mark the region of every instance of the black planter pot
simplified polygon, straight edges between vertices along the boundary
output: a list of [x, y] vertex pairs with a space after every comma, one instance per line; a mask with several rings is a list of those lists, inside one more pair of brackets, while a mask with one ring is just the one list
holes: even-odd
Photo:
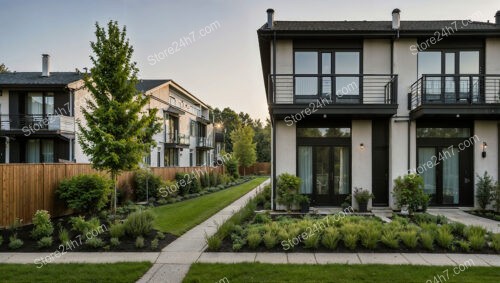
[[306, 203], [301, 203], [300, 205], [301, 209], [301, 213], [308, 213], [309, 211], [310, 206], [309, 203], [305, 202]]
[[359, 211], [362, 212], [367, 212], [367, 203], [359, 203]]

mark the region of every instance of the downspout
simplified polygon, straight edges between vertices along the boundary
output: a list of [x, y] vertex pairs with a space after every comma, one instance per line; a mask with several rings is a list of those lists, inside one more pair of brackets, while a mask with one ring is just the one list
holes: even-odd
[[[272, 201], [273, 205], [272, 209], [276, 211], [276, 128], [277, 124], [273, 122], [275, 117], [271, 117], [271, 120], [273, 125], [272, 130], [273, 128], [273, 147], [272, 164], [273, 168], [272, 173]], [[275, 81], [276, 78], [275, 76], [276, 74], [276, 31], [274, 31], [273, 34], [273, 73], [272, 77]], [[276, 85], [274, 82], [273, 85], [273, 97], [275, 94]], [[272, 97], [271, 102], [273, 103], [274, 99]]]

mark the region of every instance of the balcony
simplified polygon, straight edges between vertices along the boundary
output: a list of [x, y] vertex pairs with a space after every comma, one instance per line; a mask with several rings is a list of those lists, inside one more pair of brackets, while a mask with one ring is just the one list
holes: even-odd
[[500, 75], [435, 75], [425, 74], [410, 86], [408, 97], [408, 108], [411, 112], [410, 114], [413, 119], [424, 117], [434, 117], [439, 116], [481, 118], [490, 119], [496, 119], [500, 118]]
[[389, 117], [397, 113], [397, 86], [398, 79], [397, 75], [373, 74], [351, 74], [317, 75], [281, 74], [269, 75], [268, 86], [268, 103], [273, 115], [279, 117], [299, 113], [309, 106], [313, 102], [327, 102], [315, 108], [314, 114], [336, 116], [365, 116], [369, 117], [380, 116]]
[[189, 136], [187, 135], [183, 135], [176, 133], [166, 133], [165, 138], [165, 145], [168, 147], [188, 147], [190, 143]]
[[70, 133], [74, 134], [75, 130], [75, 119], [73, 116], [53, 115], [17, 114], [19, 115], [0, 115], [0, 126], [2, 131], [7, 131], [14, 132], [18, 131], [25, 134], [54, 132], [55, 133]]
[[213, 148], [213, 138], [209, 137], [197, 137], [196, 140], [196, 147], [198, 148], [205, 149], [209, 149]]

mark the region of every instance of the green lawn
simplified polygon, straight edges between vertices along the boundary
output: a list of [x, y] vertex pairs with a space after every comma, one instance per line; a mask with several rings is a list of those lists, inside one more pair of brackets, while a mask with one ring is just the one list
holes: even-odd
[[[240, 282], [244, 283], [257, 282], [298, 282], [302, 283], [321, 282], [354, 283], [358, 282], [383, 283], [392, 282], [396, 283], [403, 282], [407, 283], [411, 282], [420, 283], [433, 282], [450, 283], [456, 282], [475, 283], [480, 283], [498, 282], [500, 275], [500, 267], [470, 267], [461, 272], [457, 269], [459, 274], [455, 275], [452, 267], [396, 265], [294, 265], [290, 264], [286, 265], [261, 264], [257, 263], [227, 264], [203, 264], [197, 263], [192, 266], [183, 282], [187, 283], [196, 282], [228, 282], [235, 283]], [[434, 282], [434, 276], [438, 275], [444, 276], [445, 279], [441, 278]], [[449, 279], [445, 276], [444, 270], [448, 270]]]
[[131, 262], [127, 263], [99, 264], [49, 264], [39, 268], [34, 264], [0, 264], [0, 282], [82, 282], [135, 282], [145, 274], [152, 265], [150, 262]]
[[267, 179], [269, 177], [259, 177], [237, 186], [189, 200], [154, 208], [152, 211], [156, 216], [154, 225], [155, 229], [173, 234], [179, 236], [207, 219], [245, 194]]

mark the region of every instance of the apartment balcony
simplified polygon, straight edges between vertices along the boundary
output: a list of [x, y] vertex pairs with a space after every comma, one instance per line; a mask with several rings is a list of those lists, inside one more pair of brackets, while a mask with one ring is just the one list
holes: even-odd
[[[348, 117], [389, 117], [397, 113], [397, 98], [398, 76], [381, 74], [351, 74], [319, 75], [277, 74], [269, 76], [267, 91], [268, 91], [268, 104], [272, 114], [279, 118], [303, 112], [307, 108], [313, 108], [315, 115], [322, 115]], [[317, 105], [312, 107], [313, 102]]]
[[464, 117], [486, 119], [496, 119], [500, 118], [500, 75], [435, 75], [425, 74], [410, 86], [408, 97], [408, 106], [411, 118], [415, 119], [425, 117]]
[[213, 147], [213, 138], [209, 137], [197, 137], [196, 140], [196, 147], [200, 149], [212, 149]]
[[189, 136], [187, 135], [183, 135], [176, 133], [167, 133], [165, 136], [165, 146], [168, 147], [174, 148], [179, 147], [189, 147], [190, 141]]
[[19, 114], [17, 115], [0, 115], [0, 129], [11, 134], [36, 135], [46, 135], [61, 134], [68, 137], [74, 137], [75, 129], [75, 119], [73, 116], [55, 115], [46, 115], [24, 114]]

